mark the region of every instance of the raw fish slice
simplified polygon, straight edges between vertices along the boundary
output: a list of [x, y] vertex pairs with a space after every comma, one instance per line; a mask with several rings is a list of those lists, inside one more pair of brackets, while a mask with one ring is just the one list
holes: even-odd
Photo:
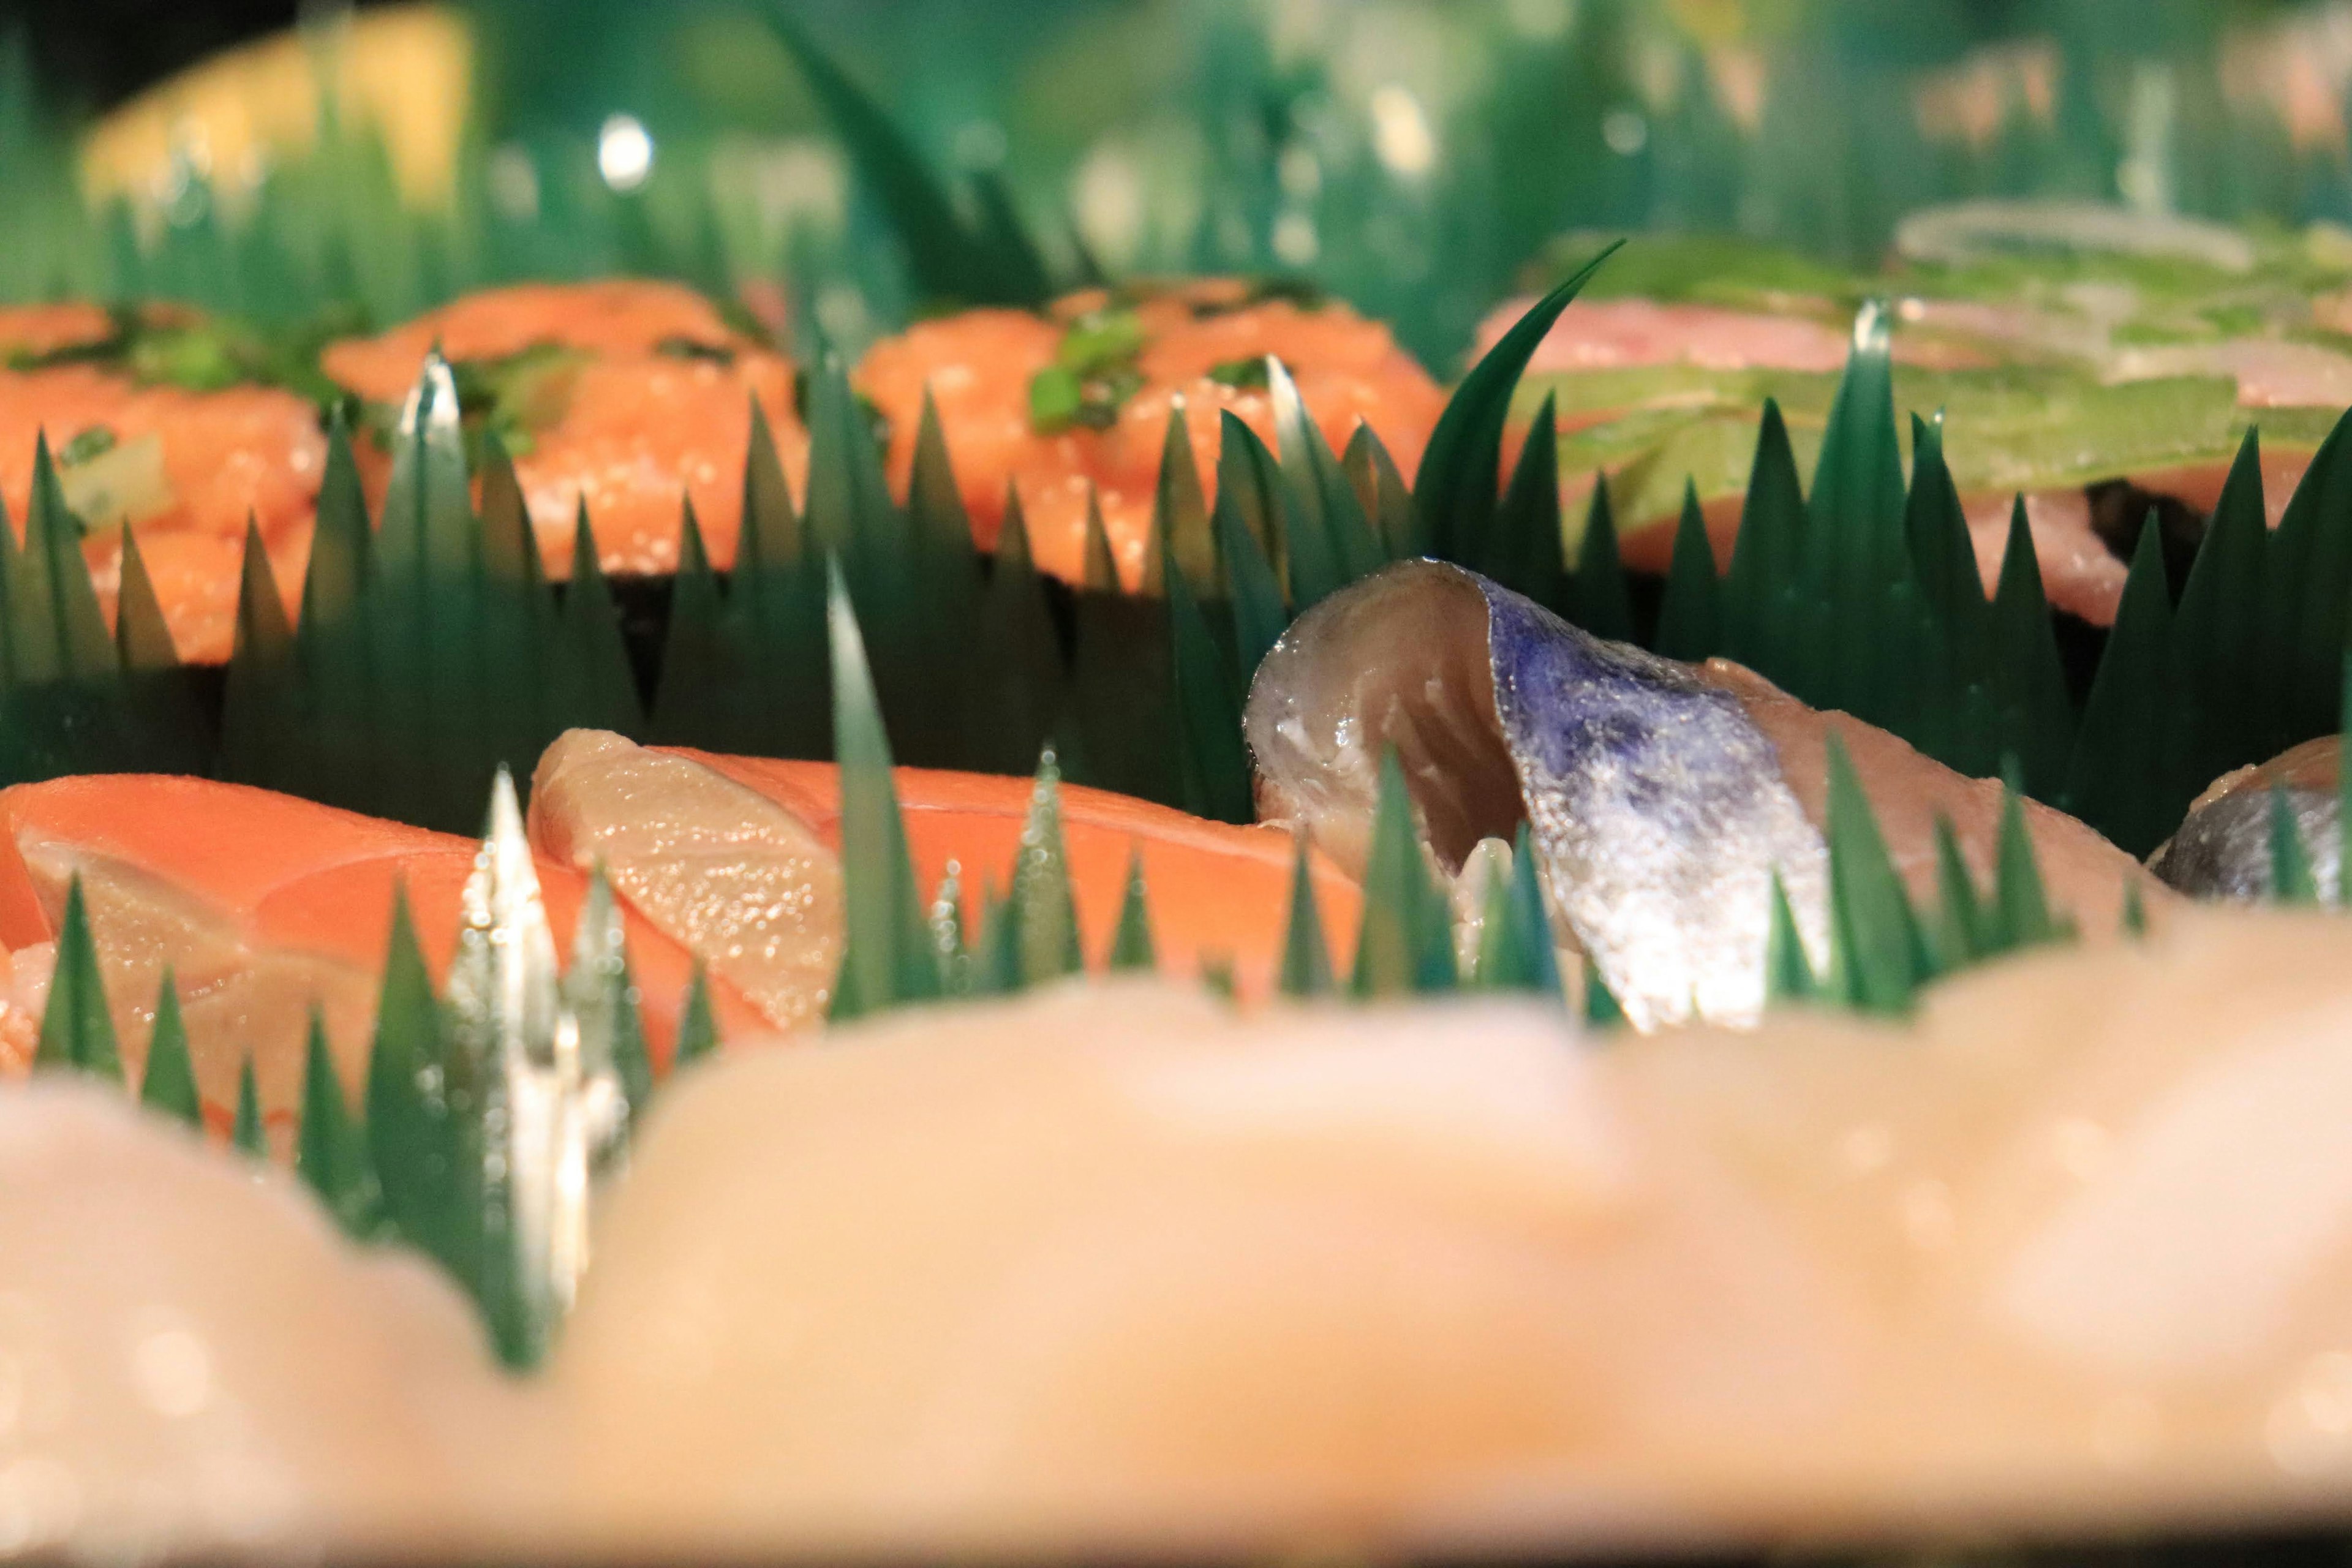
[[677, 570], [682, 495], [690, 499], [712, 563], [722, 569], [733, 564], [741, 519], [742, 478], [750, 447], [751, 403], [757, 399], [774, 435], [786, 478], [797, 494], [805, 488], [807, 438], [793, 416], [793, 368], [777, 355], [744, 351], [730, 364], [661, 356], [587, 363], [573, 376], [564, 417], [516, 458], [517, 473], [541, 554], [552, 577], [569, 577], [580, 503], [586, 502], [601, 565], [607, 574], [666, 574]]
[[842, 870], [833, 852], [793, 813], [692, 759], [642, 748], [608, 731], [571, 731], [542, 754], [532, 782], [530, 826], [534, 849], [550, 860], [584, 869], [602, 862], [619, 894], [645, 916], [706, 960], [778, 1028], [793, 1029], [822, 1018], [845, 946]]
[[1482, 838], [1509, 839], [1523, 819], [1531, 826], [1555, 921], [1595, 962], [1632, 1020], [1647, 1028], [1690, 1014], [1750, 1020], [1761, 1006], [1771, 877], [1778, 872], [1801, 917], [1822, 931], [1824, 846], [1780, 774], [1771, 743], [1732, 695], [1708, 688], [1689, 668], [1578, 632], [1527, 600], [1459, 567], [1405, 562], [1324, 601], [1296, 623], [1258, 668], [1244, 721], [1257, 771], [1261, 817], [1305, 824], [1348, 867], [1365, 864], [1383, 751], [1397, 748], [1426, 844], [1444, 871], [1454, 874]]
[[889, 421], [889, 475], [902, 494], [909, 480], [925, 393], [937, 407], [975, 539], [982, 549], [992, 549], [1003, 523], [1008, 489], [1018, 491], [1034, 550], [1041, 520], [1057, 542], [1052, 557], [1060, 558], [1061, 516], [1075, 514], [1082, 530], [1087, 474], [1083, 451], [1087, 437], [1078, 430], [1041, 437], [1030, 425], [1028, 390], [1031, 377], [1052, 364], [1064, 328], [1033, 312], [1010, 310], [980, 310], [914, 323], [904, 332], [875, 343], [859, 361], [856, 382]]
[[373, 338], [345, 340], [328, 345], [321, 364], [335, 380], [368, 400], [398, 405], [405, 398], [436, 345], [449, 362], [503, 359], [551, 342], [600, 354], [644, 355], [678, 341], [724, 348], [740, 338], [707, 298], [682, 285], [646, 279], [613, 279], [572, 283], [529, 283], [476, 291]]
[[[182, 526], [241, 540], [250, 515], [268, 539], [310, 516], [324, 468], [325, 444], [313, 405], [289, 392], [253, 384], [202, 393], [169, 384], [142, 384], [95, 364], [74, 364], [22, 372], [0, 371], [0, 495], [20, 536], [26, 521], [37, 436], [46, 434], [56, 458], [83, 432], [104, 429], [114, 443], [96, 462], [152, 438], [160, 449], [153, 471], [110, 507], [81, 506], [92, 527], [106, 531], [123, 520], [143, 527]], [[60, 475], [70, 502], [76, 499], [75, 464], [64, 464]]]
[[[183, 526], [138, 530], [138, 546], [179, 659], [191, 664], [226, 664], [234, 651], [245, 547], [244, 537]], [[287, 525], [265, 543], [266, 556], [289, 625], [298, 614], [315, 527], [307, 516]], [[115, 624], [123, 559], [119, 531], [102, 531], [89, 539], [84, 548], [101, 612], [110, 628]]]
[[[1778, 753], [1780, 775], [1816, 825], [1826, 822], [1826, 742], [1832, 732], [1841, 740], [1870, 798], [1892, 858], [1917, 908], [1933, 908], [1937, 890], [1934, 827], [1938, 817], [1948, 821], [1979, 888], [1991, 886], [2004, 797], [2000, 780], [1969, 778], [1921, 753], [1898, 737], [1838, 711], [1812, 710], [1743, 667], [1718, 658], [1698, 668], [1699, 679], [1738, 699], [1750, 720], [1769, 737]], [[2081, 821], [2029, 798], [2020, 802], [2042, 881], [2053, 905], [2074, 920], [2082, 935], [2096, 942], [2120, 931], [2126, 889], [2138, 884], [2150, 910], [2169, 906], [2160, 889], [2148, 889], [2134, 860]]]
[[2111, 381], [2128, 381], [2169, 376], [2226, 374], [2236, 379], [2240, 405], [2256, 408], [2310, 406], [2340, 409], [2352, 403], [2352, 357], [2311, 343], [2243, 338], [2210, 343], [2128, 349], [2116, 355], [2105, 373]]
[[[1774, 369], [1834, 374], [1844, 365], [1851, 334], [1825, 322], [1801, 316], [1744, 311], [1695, 304], [1665, 304], [1640, 298], [1587, 300], [1561, 316], [1536, 350], [1528, 370], [1538, 374], [1622, 369], [1679, 363], [1717, 370]], [[1482, 357], [1538, 301], [1533, 295], [1506, 300], [1481, 322], [1470, 361]]]
[[[917, 325], [867, 351], [856, 379], [888, 421], [893, 482], [907, 483], [926, 389], [935, 402], [976, 540], [991, 548], [1003, 521], [1007, 493], [1017, 493], [1038, 569], [1074, 583], [1084, 580], [1089, 497], [1096, 499], [1121, 581], [1133, 588], [1143, 567], [1170, 414], [1181, 404], [1194, 465], [1213, 502], [1223, 412], [1232, 412], [1272, 445], [1276, 437], [1273, 405], [1256, 365], [1270, 354], [1284, 360], [1327, 441], [1340, 450], [1360, 423], [1371, 425], [1405, 476], [1412, 475], [1444, 401], [1435, 384], [1382, 326], [1339, 303], [1258, 297], [1240, 279], [1208, 279], [1152, 286], [1131, 298], [1089, 289], [1057, 301], [1046, 314], [984, 309]], [[1031, 416], [1031, 379], [1055, 363], [1071, 322], [1104, 310], [1131, 313], [1138, 343], [1131, 367], [1136, 381], [1103, 426], [1039, 430]]]
[[[110, 624], [120, 583], [121, 525], [135, 530], [178, 654], [191, 662], [223, 663], [233, 645], [243, 545], [248, 520], [258, 529], [289, 604], [298, 595], [326, 458], [314, 405], [289, 392], [254, 384], [199, 392], [167, 384], [144, 384], [99, 364], [68, 364], [27, 371], [0, 370], [0, 498], [20, 539], [26, 528], [37, 438], [46, 434], [68, 505], [89, 528], [84, 549]], [[95, 456], [82, 456], [76, 442], [100, 444]]]
[[[608, 574], [666, 574], [677, 570], [681, 497], [691, 499], [713, 563], [724, 569], [734, 559], [754, 399], [764, 412], [788, 479], [797, 491], [804, 481], [808, 438], [794, 412], [792, 367], [782, 357], [730, 327], [709, 300], [681, 285], [645, 280], [615, 279], [583, 283], [520, 285], [475, 293], [378, 336], [331, 343], [320, 361], [327, 374], [364, 399], [400, 407], [435, 344], [457, 366], [497, 367], [523, 354], [547, 355], [516, 430], [506, 432], [540, 550], [551, 576], [569, 576], [579, 507], [585, 501], [603, 568]], [[389, 470], [382, 452], [365, 442], [359, 450], [373, 500], [380, 500]]]
[[1032, 1551], [1047, 1543], [1257, 1550], [1309, 1536], [1378, 1555], [1468, 1542], [1661, 1542], [1703, 1521], [1715, 1544], [1948, 1531], [2206, 1531], [2309, 1519], [2341, 1526], [2352, 1453], [2342, 1321], [2352, 1295], [2352, 931], [2332, 913], [2182, 910], [2141, 942], [2047, 949], [1950, 980], [1905, 1024], [1793, 1011], [1752, 1032], [1677, 1031], [1581, 1053], [1555, 1016], [1473, 1005], [1327, 1015], [1279, 1009], [1241, 1025], [1189, 997], [1132, 987], [1079, 990], [845, 1031], [827, 1051], [735, 1057], [674, 1095], [642, 1142], [551, 1381], [584, 1491], [571, 1523], [594, 1540], [749, 1554], [796, 1547]]
[[433, 1268], [412, 1256], [356, 1248], [342, 1239], [308, 1191], [136, 1110], [119, 1089], [49, 1079], [0, 1087], [0, 1253], [8, 1258], [6, 1292], [0, 1296], [0, 1364], [8, 1368], [9, 1419], [0, 1436], [10, 1553], [106, 1562], [316, 1556], [328, 1545], [352, 1556], [435, 1554], [535, 1510], [540, 1429], [515, 1388], [492, 1370], [471, 1310]]
[[[1292, 626], [1256, 673], [1244, 721], [1258, 775], [1261, 816], [1307, 824], [1346, 866], [1364, 864], [1383, 749], [1397, 747], [1426, 846], [1442, 869], [1453, 874], [1482, 838], [1509, 838], [1521, 819], [1530, 822], [1557, 926], [1589, 954], [1635, 1024], [1647, 1027], [1691, 1015], [1751, 1021], [1762, 1004], [1770, 877], [1778, 871], [1818, 966], [1826, 960], [1824, 891], [1825, 735], [1839, 731], [1879, 811], [1892, 853], [1917, 903], [1931, 908], [1936, 891], [1935, 816], [1947, 816], [1979, 879], [1992, 863], [2001, 799], [1997, 784], [1966, 780], [1881, 731], [1800, 705], [1758, 677], [1720, 660], [1695, 668], [1588, 636], [1518, 595], [1456, 566], [1402, 563], [1321, 603]], [[2052, 900], [2094, 933], [2114, 930], [2136, 864], [2078, 823], [2035, 806], [2027, 815]]]
[[2352, 1295], [2352, 1161], [2335, 1130], [2352, 1110], [2352, 930], [2329, 913], [2181, 910], [2143, 942], [2048, 950], [1954, 978], [1927, 994], [1916, 1021], [1900, 1028], [1790, 1015], [1751, 1034], [1666, 1036], [1612, 1056], [1602, 1077], [1629, 1095], [1628, 1116], [1706, 1146], [1764, 1207], [1806, 1237], [1816, 1258], [1895, 1322], [1908, 1349], [1875, 1397], [1885, 1427], [1868, 1449], [1812, 1459], [1792, 1495], [1815, 1494], [1842, 1513], [1929, 1509], [1978, 1519], [2163, 1521], [2321, 1508], [2339, 1517], [2352, 1436], [2335, 1415], [2347, 1378], [2340, 1316]]
[[2342, 738], [2332, 734], [2304, 742], [2262, 763], [2241, 767], [2215, 781], [2193, 802], [2179, 830], [2149, 858], [2149, 868], [2162, 881], [2190, 896], [2259, 902], [2273, 893], [2272, 799], [2273, 789], [2284, 791], [2318, 891], [2331, 900], [2337, 896], [2341, 874], [2339, 778]]
[[[1289, 835], [1271, 828], [1215, 823], [1111, 792], [1066, 784], [1060, 788], [1065, 849], [1084, 957], [1099, 968], [1111, 948], [1133, 857], [1140, 855], [1158, 969], [1171, 976], [1195, 974], [1210, 963], [1230, 963], [1237, 993], [1245, 1001], [1272, 994], [1287, 931], [1296, 845]], [[919, 886], [928, 895], [954, 867], [969, 910], [977, 910], [982, 889], [1006, 889], [1034, 795], [1030, 780], [938, 770], [897, 768], [894, 773]], [[805, 822], [830, 847], [839, 843], [839, 775], [834, 764], [716, 755], [677, 751], [774, 800]], [[1344, 972], [1360, 916], [1360, 896], [1353, 880], [1318, 849], [1310, 854], [1312, 886], [1336, 972]]]
[[43, 356], [60, 349], [100, 343], [113, 334], [114, 323], [107, 310], [88, 301], [62, 301], [41, 305], [0, 307], [0, 360], [18, 355]]
[[[5, 1005], [0, 1008], [0, 1061], [20, 1069], [31, 1054], [68, 881], [80, 874], [121, 1052], [137, 1081], [163, 966], [173, 966], [208, 1118], [227, 1126], [245, 1056], [253, 1054], [266, 1124], [283, 1148], [299, 1097], [309, 1010], [314, 1000], [326, 1010], [331, 1044], [346, 1089], [356, 1096], [372, 1038], [373, 1008], [397, 892], [404, 888], [426, 963], [440, 974], [455, 947], [462, 889], [478, 852], [469, 840], [394, 824], [246, 786], [151, 775], [104, 775], [16, 786], [0, 794], [0, 942], [10, 952]], [[672, 1048], [692, 957], [641, 918], [630, 916], [628, 942], [649, 1045], [658, 1064]], [[550, 919], [565, 943], [584, 894], [584, 879], [566, 865], [543, 861], [539, 868]], [[711, 994], [722, 1038], [761, 1034], [767, 1023], [722, 978]]]
[[1871, 1353], [1851, 1310], [1755, 1207], [1698, 1174], [1651, 1166], [1641, 1134], [1593, 1097], [1593, 1070], [1558, 1010], [1529, 1005], [1234, 1015], [1183, 991], [1096, 986], [845, 1030], [826, 1050], [737, 1058], [680, 1086], [648, 1129], [601, 1232], [599, 1258], [550, 1375], [563, 1423], [579, 1440], [580, 1528], [603, 1542], [753, 1556], [782, 1545], [1023, 1552], [1073, 1541], [1156, 1552], [1385, 1540], [1565, 1454], [1590, 1464], [1574, 1489], [1590, 1522], [1672, 1518], [1679, 1500], [1633, 1453], [1733, 1454], [1811, 1441], [1867, 1387]]
[[[309, 1019], [313, 1006], [324, 1016], [341, 1081], [350, 1092], [363, 1082], [377, 985], [373, 966], [252, 939], [235, 915], [122, 860], [83, 852], [74, 845], [20, 836], [17, 847], [50, 930], [58, 926], [70, 879], [79, 876], [120, 1053], [131, 1085], [142, 1082], [155, 1006], [167, 969], [181, 1002], [191, 1064], [213, 1121], [226, 1128], [236, 1103], [240, 1074], [249, 1055], [268, 1130], [281, 1154], [291, 1148], [291, 1116], [300, 1102]], [[15, 1042], [18, 1055], [26, 1055], [46, 999], [55, 944], [43, 942], [19, 949], [11, 961], [11, 1008], [25, 1026]]]

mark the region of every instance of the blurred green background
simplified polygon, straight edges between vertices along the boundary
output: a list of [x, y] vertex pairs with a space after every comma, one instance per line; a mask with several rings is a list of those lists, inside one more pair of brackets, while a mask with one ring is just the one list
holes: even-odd
[[[939, 170], [998, 172], [1057, 275], [1242, 269], [1306, 274], [1383, 318], [1442, 374], [1456, 368], [1473, 325], [1563, 231], [1670, 228], [1739, 234], [1854, 265], [1873, 260], [1906, 209], [1973, 195], [2065, 195], [2258, 224], [2352, 223], [2345, 100], [2352, 75], [2352, 5], [2240, 0], [778, 0], [881, 103]], [[150, 183], [94, 181], [76, 148], [100, 116], [152, 104], [172, 50], [109, 54], [51, 8], [19, 34], [0, 79], [0, 199], [25, 241], [0, 260], [0, 289], [17, 296], [142, 287], [266, 312], [345, 292], [381, 316], [499, 277], [617, 269], [677, 271], [704, 281], [782, 280], [809, 320], [852, 349], [911, 309], [893, 243], [761, 5], [739, 0], [483, 0], [457, 8], [472, 41], [462, 105], [436, 89], [403, 112], [462, 117], [453, 199], [417, 194], [358, 128], [269, 165], [241, 193], [165, 174]], [[284, 23], [291, 7], [194, 5], [174, 37], [197, 54]], [[402, 7], [306, 8], [322, 38]], [[172, 259], [193, 244], [227, 261]], [[89, 26], [126, 25], [99, 5]]]

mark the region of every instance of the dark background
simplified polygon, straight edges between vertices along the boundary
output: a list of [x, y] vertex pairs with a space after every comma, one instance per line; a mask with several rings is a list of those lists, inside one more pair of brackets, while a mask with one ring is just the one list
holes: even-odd
[[215, 49], [290, 26], [301, 7], [292, 0], [0, 0], [0, 16], [26, 41], [37, 79], [62, 104], [86, 111], [102, 110]]

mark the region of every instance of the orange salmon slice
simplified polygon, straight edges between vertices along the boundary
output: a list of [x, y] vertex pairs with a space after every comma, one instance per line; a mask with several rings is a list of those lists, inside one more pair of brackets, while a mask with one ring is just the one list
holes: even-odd
[[[155, 1002], [167, 967], [182, 1001], [193, 1062], [209, 1120], [227, 1125], [243, 1061], [251, 1055], [266, 1122], [281, 1146], [289, 1137], [300, 1093], [310, 1010], [320, 1008], [347, 1095], [362, 1084], [396, 890], [405, 889], [424, 956], [437, 977], [456, 949], [462, 885], [475, 865], [471, 840], [394, 824], [247, 786], [153, 774], [66, 778], [0, 791], [0, 942], [11, 953], [0, 1000], [0, 1066], [21, 1069], [30, 1059], [68, 885], [79, 876], [121, 1050], [134, 1082], [142, 1076]], [[658, 1065], [668, 1060], [693, 966], [691, 955], [643, 920], [625, 912], [649, 1047]], [[567, 866], [543, 860], [538, 869], [559, 943], [569, 943], [586, 879]], [[712, 986], [714, 1011], [722, 1037], [762, 1032], [761, 1016], [722, 982]]]

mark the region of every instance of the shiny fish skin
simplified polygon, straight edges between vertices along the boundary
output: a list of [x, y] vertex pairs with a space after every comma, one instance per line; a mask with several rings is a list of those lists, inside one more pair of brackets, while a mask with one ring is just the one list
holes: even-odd
[[2341, 737], [2331, 735], [2303, 742], [2260, 764], [2236, 769], [2215, 781], [2193, 802], [2179, 830], [2149, 857], [2147, 867], [2166, 885], [2197, 899], [2262, 902], [2272, 893], [2271, 791], [2282, 787], [2304, 845], [2315, 884], [2323, 898], [2335, 900], [2340, 885], [2339, 780]]
[[[1452, 862], [1481, 836], [1508, 837], [1519, 815], [1530, 821], [1552, 911], [1598, 967], [1633, 1025], [1645, 1030], [1697, 1015], [1718, 1022], [1752, 1023], [1763, 1008], [1771, 875], [1778, 868], [1815, 956], [1824, 951], [1825, 844], [1781, 774], [1777, 751], [1735, 696], [1705, 684], [1687, 668], [1581, 632], [1525, 598], [1457, 566], [1418, 561], [1398, 564], [1309, 611], [1270, 653], [1254, 680], [1245, 723], [1261, 780], [1261, 814], [1301, 818], [1322, 837], [1342, 812], [1370, 817], [1381, 744], [1397, 744], [1438, 858]], [[1455, 799], [1432, 801], [1441, 770], [1425, 735], [1432, 723], [1450, 731]], [[1443, 651], [1422, 637], [1395, 635], [1400, 617], [1417, 617], [1455, 654], [1450, 672], [1424, 675]], [[1460, 799], [1463, 751], [1472, 769], [1509, 769], [1510, 792], [1495, 776]], [[1483, 745], [1458, 733], [1465, 712], [1487, 726]], [[1410, 671], [1377, 650], [1413, 651]]]

